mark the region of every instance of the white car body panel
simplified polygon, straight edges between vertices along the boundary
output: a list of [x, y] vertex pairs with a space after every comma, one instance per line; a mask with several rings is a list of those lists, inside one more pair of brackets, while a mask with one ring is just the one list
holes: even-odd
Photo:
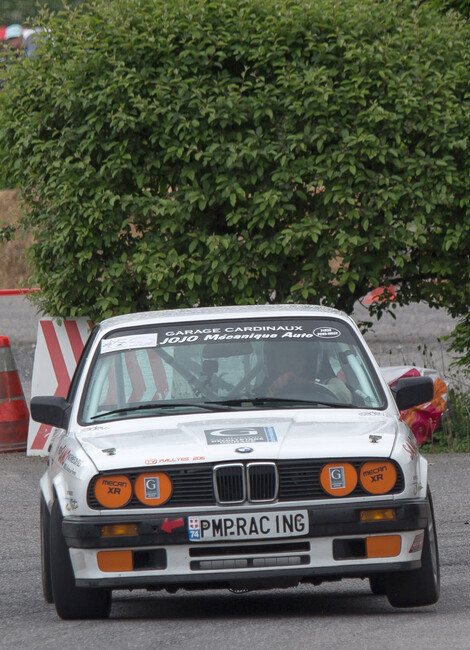
[[[366, 412], [337, 411], [333, 413], [324, 411], [315, 413], [297, 410], [290, 412], [292, 416], [279, 418], [274, 412], [265, 411], [262, 416], [258, 414], [236, 413], [206, 416], [203, 420], [193, 414], [162, 419], [129, 420], [110, 423], [107, 431], [94, 432], [84, 429], [75, 435], [99, 471], [106, 471], [120, 466], [135, 467], [149, 465], [149, 460], [157, 458], [159, 464], [165, 464], [165, 459], [187, 458], [191, 463], [195, 457], [208, 461], [240, 459], [235, 449], [241, 444], [207, 444], [204, 431], [227, 427], [242, 428], [273, 427], [278, 441], [246, 443], [253, 447], [256, 458], [308, 458], [314, 455], [321, 458], [331, 456], [332, 445], [340, 447], [344, 455], [356, 457], [367, 455], [389, 456], [392, 451], [397, 432], [396, 418], [368, 416]], [[116, 455], [109, 456], [101, 450], [112, 447], [116, 449]], [[370, 435], [382, 436], [376, 444], [370, 442]], [[154, 450], [165, 449], [164, 456]]]
[[[351, 563], [346, 560], [334, 560], [331, 549], [334, 537], [323, 537], [315, 540], [309, 553], [309, 568], [320, 569], [326, 568], [334, 562], [341, 566], [346, 566]], [[171, 546], [168, 553], [168, 568], [164, 570], [153, 571], [154, 576], [161, 576], [165, 574], [184, 577], [190, 570], [190, 546]], [[96, 569], [97, 563], [96, 552], [86, 552], [76, 549], [71, 549], [71, 557], [77, 579], [86, 579], [93, 575], [98, 579], [101, 575]], [[409, 553], [416, 537], [421, 531], [416, 531], [408, 531], [402, 535], [402, 548], [399, 556], [384, 559], [385, 564], [390, 564], [400, 561], [414, 561], [419, 560], [420, 552]], [[241, 566], [237, 567], [235, 557], [231, 558], [226, 556], [214, 556], [215, 560], [211, 560], [218, 568], [206, 568], [208, 574], [217, 575], [222, 569], [242, 572], [245, 567]], [[277, 555], [277, 566], [263, 566], [263, 570], [274, 573], [282, 566], [297, 568], [298, 563], [286, 546], [286, 552], [280, 551]], [[126, 577], [120, 572], [110, 572], [109, 577], [114, 578]], [[357, 560], [358, 566], [370, 564], [370, 560], [362, 560]]]
[[[249, 455], [258, 460], [314, 458], [332, 458], [332, 448], [341, 449], [341, 457], [355, 458], [368, 457], [390, 457], [400, 462], [405, 473], [407, 490], [400, 498], [425, 494], [426, 477], [418, 460], [426, 467], [427, 460], [412, 452], [413, 437], [407, 426], [393, 417], [366, 411], [291, 411], [290, 417], [279, 417], [269, 411], [248, 418], [247, 413], [212, 414], [201, 420], [193, 415], [138, 419], [113, 422], [103, 426], [81, 428], [79, 433], [59, 438], [58, 447], [58, 462], [53, 464], [55, 490], [65, 509], [72, 498], [76, 500], [84, 481], [97, 471], [108, 471], [134, 468], [163, 469], [168, 466], [213, 462], [240, 461], [242, 455], [235, 451], [244, 444], [207, 445], [203, 430], [222, 428], [227, 425], [245, 428], [267, 426], [274, 428], [278, 442], [250, 443], [253, 452]], [[78, 503], [81, 511], [86, 496], [83, 492]], [[381, 438], [376, 442], [371, 442], [371, 436]], [[110, 449], [114, 452], [111, 456], [103, 450]]]

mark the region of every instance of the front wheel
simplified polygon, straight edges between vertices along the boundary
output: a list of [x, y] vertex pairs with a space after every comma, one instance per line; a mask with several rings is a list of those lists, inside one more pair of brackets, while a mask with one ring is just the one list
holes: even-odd
[[390, 574], [387, 581], [387, 597], [391, 605], [395, 607], [414, 607], [434, 604], [439, 599], [440, 591], [440, 572], [438, 547], [432, 499], [429, 489], [428, 496], [430, 507], [430, 515], [427, 528], [424, 533], [424, 538], [421, 561], [422, 565], [420, 569]]
[[75, 584], [75, 580], [68, 547], [62, 532], [62, 515], [59, 503], [57, 499], [53, 505], [50, 517], [50, 573], [53, 598], [57, 613], [64, 620], [81, 619], [99, 619], [108, 617], [111, 609], [111, 591], [103, 588], [78, 588]]
[[50, 514], [43, 495], [41, 493], [40, 502], [40, 530], [41, 552], [41, 571], [43, 595], [46, 602], [50, 604], [54, 602], [53, 598], [50, 568]]
[[375, 574], [369, 577], [369, 582], [371, 590], [374, 595], [385, 595], [387, 588], [387, 574]]

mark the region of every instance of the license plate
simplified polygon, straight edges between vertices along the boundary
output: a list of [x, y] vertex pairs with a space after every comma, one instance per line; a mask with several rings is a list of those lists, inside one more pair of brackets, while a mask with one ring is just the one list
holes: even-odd
[[308, 510], [290, 512], [276, 512], [244, 514], [235, 514], [216, 516], [188, 517], [188, 537], [190, 541], [199, 542], [226, 540], [244, 540], [249, 541], [255, 539], [288, 537], [306, 535], [309, 530]]

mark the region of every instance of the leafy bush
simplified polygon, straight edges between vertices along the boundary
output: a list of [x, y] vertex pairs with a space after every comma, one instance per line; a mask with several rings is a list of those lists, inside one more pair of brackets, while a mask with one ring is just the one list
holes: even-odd
[[40, 307], [53, 316], [87, 315], [97, 320], [114, 314], [152, 308], [275, 301], [321, 302], [351, 311], [354, 302], [374, 287], [395, 284], [400, 304], [423, 299], [434, 305], [446, 305], [454, 315], [464, 314], [470, 301], [470, 250], [469, 135], [470, 28], [454, 14], [442, 15], [399, 0], [213, 0], [98, 0], [54, 18], [42, 17], [54, 38], [44, 38], [38, 57], [10, 66], [10, 77], [0, 97], [2, 163], [14, 178], [27, 204], [26, 227], [34, 232], [35, 242], [30, 251], [36, 283], [41, 284]]
[[7, 180], [9, 179], [4, 178], [1, 172], [0, 173], [0, 191], [6, 189], [11, 189], [13, 185]]
[[440, 9], [442, 11], [454, 10], [460, 12], [464, 17], [470, 17], [470, 5], [468, 0], [424, 0], [427, 2], [434, 8]]
[[[61, 0], [2, 0], [0, 22], [5, 25], [16, 23], [25, 24], [33, 22], [35, 17], [40, 13], [41, 8], [45, 8], [51, 11], [58, 11], [64, 9], [64, 2]], [[67, 0], [66, 4], [70, 7], [78, 6], [84, 0]]]

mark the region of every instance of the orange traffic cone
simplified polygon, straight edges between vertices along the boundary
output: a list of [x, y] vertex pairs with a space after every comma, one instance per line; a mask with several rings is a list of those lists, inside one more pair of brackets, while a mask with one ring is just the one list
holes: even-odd
[[0, 335], [0, 452], [26, 451], [28, 433], [29, 413], [21, 384], [11, 350], [8, 337]]

